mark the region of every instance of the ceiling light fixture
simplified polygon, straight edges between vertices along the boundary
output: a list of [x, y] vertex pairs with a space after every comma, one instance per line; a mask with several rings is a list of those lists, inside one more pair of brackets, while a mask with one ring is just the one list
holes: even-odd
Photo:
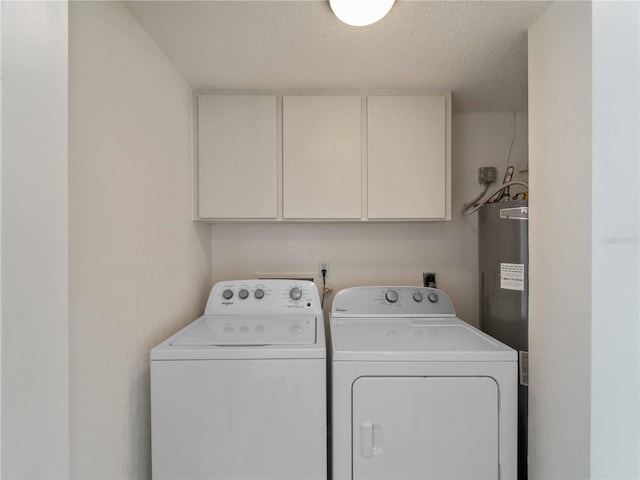
[[364, 26], [372, 24], [380, 20], [389, 12], [393, 5], [395, 0], [330, 0], [329, 3], [334, 14], [343, 22], [349, 25], [356, 26]]

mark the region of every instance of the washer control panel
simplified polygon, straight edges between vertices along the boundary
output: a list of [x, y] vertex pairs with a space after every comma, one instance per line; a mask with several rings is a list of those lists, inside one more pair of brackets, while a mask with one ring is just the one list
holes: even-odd
[[369, 317], [373, 316], [442, 317], [455, 316], [455, 311], [451, 301], [445, 293], [434, 288], [403, 286], [398, 287], [394, 286], [386, 287], [357, 287], [345, 289], [336, 295], [333, 302], [331, 315], [335, 317], [345, 316], [349, 317], [354, 316]]
[[212, 289], [205, 310], [205, 315], [262, 314], [311, 313], [322, 313], [318, 290], [313, 282], [301, 280], [269, 279], [261, 280], [239, 280], [219, 282]]

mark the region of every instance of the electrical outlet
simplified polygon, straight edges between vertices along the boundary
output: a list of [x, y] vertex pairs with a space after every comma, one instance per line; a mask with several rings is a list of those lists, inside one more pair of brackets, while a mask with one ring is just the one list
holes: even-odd
[[319, 272], [321, 277], [322, 275], [322, 271], [325, 270], [326, 275], [324, 276], [328, 276], [329, 267], [329, 263], [328, 260], [320, 260], [319, 263]]
[[436, 283], [436, 273], [423, 273], [423, 285], [424, 287], [437, 288]]

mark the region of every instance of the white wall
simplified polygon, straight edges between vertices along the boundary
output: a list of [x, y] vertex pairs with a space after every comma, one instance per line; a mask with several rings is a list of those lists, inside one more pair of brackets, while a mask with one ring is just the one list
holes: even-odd
[[70, 367], [71, 477], [76, 478], [149, 478], [150, 472], [149, 349], [201, 313], [210, 287], [210, 250], [209, 227], [191, 222], [191, 93], [188, 85], [120, 2], [73, 2], [70, 11], [70, 155], [69, 167], [70, 233]]
[[[2, 380], [1, 382], [2, 374], [2, 273], [2, 257], [1, 253], [2, 249], [2, 186], [2, 130], [2, 114], [0, 113], [0, 478], [2, 477], [2, 413]], [[2, 2], [0, 2], [0, 112], [2, 111], [2, 36]]]
[[[462, 114], [453, 116], [452, 135], [452, 220], [448, 222], [416, 223], [343, 223], [217, 224], [211, 225], [212, 243], [213, 281], [254, 277], [254, 273], [317, 273], [319, 259], [329, 259], [329, 276], [327, 281], [333, 285], [335, 292], [347, 287], [362, 285], [384, 284], [389, 285], [422, 284], [422, 272], [437, 272], [438, 287], [449, 293], [453, 300], [459, 316], [474, 324], [478, 324], [477, 215], [463, 217], [460, 212], [462, 205], [482, 191], [477, 182], [477, 168], [481, 166], [497, 166], [501, 182], [513, 133], [513, 114], [499, 114]], [[516, 139], [511, 156], [512, 163], [518, 165], [527, 163], [527, 114], [518, 114], [516, 118]], [[332, 297], [327, 297], [325, 311], [330, 307]]]
[[69, 473], [68, 346], [68, 187], [67, 172], [68, 151], [67, 90], [68, 48], [67, 37], [68, 7], [66, 2], [2, 2], [2, 195], [1, 199], [2, 261], [1, 281], [2, 289], [2, 478], [67, 478]]
[[591, 4], [584, 2], [553, 2], [529, 30], [530, 259], [529, 326], [530, 331], [529, 436], [529, 474], [531, 479], [589, 478], [590, 427], [591, 262]]
[[640, 60], [640, 4], [636, 2], [593, 2], [593, 104], [592, 259], [592, 304], [591, 461], [591, 477], [598, 479], [640, 479], [640, 310], [638, 302], [640, 297], [640, 256], [639, 252], [640, 214], [639, 178], [640, 84], [639, 66]]

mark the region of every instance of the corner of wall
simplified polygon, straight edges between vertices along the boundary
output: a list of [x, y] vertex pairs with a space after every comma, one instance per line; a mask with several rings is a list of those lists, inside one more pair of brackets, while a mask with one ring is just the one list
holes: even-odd
[[70, 398], [70, 456], [72, 478], [147, 478], [151, 476], [149, 365], [149, 350], [202, 312], [211, 283], [210, 227], [192, 221], [191, 90], [189, 85], [121, 2], [72, 2], [70, 18], [70, 60], [69, 231], [69, 312]]
[[531, 479], [562, 478], [589, 478], [590, 435], [591, 321], [591, 140], [591, 2], [553, 2], [529, 30], [529, 91], [530, 229], [530, 314], [529, 451], [529, 475]]

